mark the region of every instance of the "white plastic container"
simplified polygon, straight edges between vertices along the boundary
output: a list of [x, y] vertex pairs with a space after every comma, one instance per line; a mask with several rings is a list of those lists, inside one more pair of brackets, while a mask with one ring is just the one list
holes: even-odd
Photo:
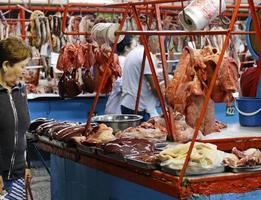
[[[185, 29], [191, 31], [196, 30], [200, 30], [204, 28], [206, 26], [220, 14], [220, 0], [194, 0], [184, 9], [184, 13], [182, 10], [179, 14], [179, 18], [180, 22], [184, 28]], [[225, 0], [221, 0], [221, 13], [226, 9], [226, 5]], [[184, 15], [185, 12], [185, 17]]]

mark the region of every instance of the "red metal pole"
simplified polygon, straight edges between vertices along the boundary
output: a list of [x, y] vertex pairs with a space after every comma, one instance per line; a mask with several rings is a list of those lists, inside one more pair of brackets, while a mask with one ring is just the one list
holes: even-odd
[[[167, 3], [180, 2], [181, 0], [154, 0], [156, 1], [152, 0], [150, 1], [143, 1], [139, 2], [139, 1], [130, 2], [120, 3], [107, 4], [104, 6], [113, 7], [120, 7], [128, 5], [135, 6], [140, 5], [157, 4], [162, 3], [160, 4]], [[182, 0], [184, 1], [190, 1], [188, 0]]]
[[20, 21], [21, 25], [21, 35], [23, 40], [27, 39], [26, 38], [26, 32], [25, 28], [26, 30], [25, 25], [25, 10], [24, 9], [20, 9], [20, 19], [23, 21]]
[[[156, 30], [151, 31], [147, 30], [149, 31], [119, 31], [119, 34], [139, 35], [147, 35], [145, 36], [154, 35], [171, 35], [180, 36], [185, 35], [189, 36], [196, 35], [194, 36], [203, 35], [225, 35], [229, 32], [227, 30], [223, 30], [219, 31], [220, 30], [214, 31], [190, 31], [176, 30], [172, 30], [154, 31]], [[256, 32], [254, 31], [234, 31], [230, 33], [233, 35], [239, 35], [252, 34], [256, 34]]]
[[[163, 112], [163, 115], [165, 119], [168, 132], [170, 132], [169, 127], [169, 122], [167, 112], [165, 106], [163, 97], [161, 93], [160, 88], [156, 74], [156, 73], [150, 52], [148, 45], [147, 39], [146, 39], [145, 35], [141, 35], [141, 39], [144, 46], [145, 53], [149, 63], [152, 74], [153, 80], [155, 85], [159, 100], [160, 100], [160, 104]], [[144, 31], [143, 30], [142, 26], [139, 20], [138, 13], [134, 5], [132, 6], [134, 19], [136, 23], [137, 27], [140, 31]]]
[[[168, 73], [168, 69], [166, 55], [164, 42], [165, 40], [165, 36], [159, 36], [160, 53], [161, 55], [162, 65], [164, 77], [165, 88], [167, 87], [169, 80]], [[170, 124], [169, 130], [172, 132], [168, 133], [170, 139], [176, 141], [176, 128], [173, 114], [173, 110], [171, 106], [168, 106], [169, 116], [169, 126]], [[160, 13], [160, 9], [158, 4], [156, 4], [155, 7], [157, 23], [158, 31], [162, 31], [161, 17]]]
[[199, 130], [205, 114], [210, 97], [217, 78], [219, 69], [221, 65], [225, 52], [226, 49], [229, 43], [229, 39], [235, 23], [241, 0], [237, 0], [235, 10], [231, 20], [231, 22], [228, 29], [228, 33], [225, 38], [225, 39], [219, 58], [215, 69], [213, 75], [210, 85], [208, 90], [202, 107], [201, 110], [199, 118], [198, 118], [195, 126], [195, 130], [193, 136], [185, 161], [179, 176], [178, 185], [180, 187], [182, 187], [182, 183], [185, 172], [195, 143], [198, 133]]
[[[248, 0], [249, 6], [251, 11], [252, 19], [255, 31], [256, 31], [256, 37], [258, 45], [257, 45], [259, 49], [259, 60], [257, 64], [257, 71], [256, 76], [253, 84], [257, 86], [258, 84], [261, 73], [261, 36], [260, 23], [258, 18], [257, 15], [255, 7], [253, 0]], [[256, 97], [257, 89], [258, 87], [254, 88], [256, 87], [252, 87], [251, 90], [253, 90], [253, 95], [254, 93]]]
[[[109, 63], [111, 63], [114, 57], [114, 53], [116, 49], [118, 40], [119, 40], [119, 35], [120, 34], [116, 33], [116, 37], [113, 45], [112, 50], [109, 57], [108, 62], [105, 64], [104, 69], [103, 75], [100, 83], [99, 84], [98, 90], [96, 92], [95, 98], [90, 110], [89, 116], [88, 116], [85, 128], [85, 134], [86, 134], [90, 126], [91, 120], [92, 117], [96, 107], [99, 97], [101, 91], [105, 81], [106, 75], [108, 71], [109, 65]], [[125, 12], [119, 27], [119, 30], [123, 30], [122, 29], [126, 20], [128, 14], [128, 10], [126, 8], [126, 12]]]
[[64, 10], [64, 12], [62, 22], [62, 33], [64, 33], [66, 28], [67, 17], [68, 13], [68, 6], [66, 6]]
[[[146, 55], [145, 50], [144, 50], [142, 62], [140, 75], [139, 82], [138, 90], [137, 91], [137, 95], [135, 107], [135, 114], [139, 113], [138, 112], [138, 108], [140, 100], [141, 91], [143, 82], [144, 74], [145, 65], [146, 61]], [[149, 20], [149, 29], [151, 26], [153, 17], [153, 13], [151, 12]]]

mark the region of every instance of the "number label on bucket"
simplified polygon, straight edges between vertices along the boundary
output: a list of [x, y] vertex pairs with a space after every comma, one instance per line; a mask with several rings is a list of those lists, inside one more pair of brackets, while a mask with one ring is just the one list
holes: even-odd
[[227, 106], [226, 109], [226, 115], [229, 116], [233, 116], [235, 113], [235, 107], [233, 106]]

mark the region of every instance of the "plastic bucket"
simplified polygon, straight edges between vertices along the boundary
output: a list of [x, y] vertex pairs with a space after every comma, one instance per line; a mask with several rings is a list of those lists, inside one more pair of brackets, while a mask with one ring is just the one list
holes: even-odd
[[261, 98], [243, 97], [241, 97], [236, 99], [235, 107], [239, 113], [239, 123], [243, 126], [261, 126]]

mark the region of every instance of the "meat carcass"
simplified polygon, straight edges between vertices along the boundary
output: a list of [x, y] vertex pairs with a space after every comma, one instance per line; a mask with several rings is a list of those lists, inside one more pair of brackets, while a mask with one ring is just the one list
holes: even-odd
[[68, 44], [64, 46], [63, 46], [60, 53], [57, 64], [56, 68], [62, 71], [69, 71], [73, 69], [79, 68], [83, 66], [85, 62], [84, 53], [84, 51], [82, 45], [78, 44]]
[[102, 87], [102, 91], [100, 92], [104, 93], [109, 94], [107, 93], [111, 92], [113, 84], [117, 79], [119, 77], [122, 75], [122, 71], [120, 66], [119, 63], [119, 59], [116, 53], [114, 56], [112, 62], [108, 63], [109, 59], [109, 53], [106, 54], [106, 52], [98, 52], [100, 53], [96, 53], [96, 62], [94, 66], [94, 77], [95, 81], [97, 84], [96, 90], [98, 89], [100, 82], [101, 84], [102, 77], [105, 72], [105, 66], [109, 64], [108, 69], [106, 74], [105, 77], [104, 85]]
[[[167, 87], [165, 95], [166, 95], [167, 103], [173, 107], [175, 111], [177, 111], [184, 115], [189, 126], [194, 127], [199, 116], [199, 113], [201, 109], [210, 83], [212, 79], [214, 70], [219, 57], [217, 49], [207, 46], [200, 50], [194, 50], [188, 47], [184, 48], [178, 65], [173, 78]], [[232, 58], [225, 58], [222, 63], [212, 96], [207, 106], [207, 110], [200, 128], [204, 135], [213, 132], [218, 131], [222, 128], [226, 127], [224, 124], [220, 123], [215, 120], [214, 102], [230, 102], [232, 99], [232, 93], [236, 90], [238, 76], [237, 67]]]
[[238, 66], [233, 58], [227, 57], [226, 56], [223, 60], [218, 73], [218, 77], [212, 92], [211, 98], [217, 103], [218, 102], [232, 102], [234, 99], [232, 95], [232, 93], [236, 92], [239, 89], [238, 82], [239, 77]]

